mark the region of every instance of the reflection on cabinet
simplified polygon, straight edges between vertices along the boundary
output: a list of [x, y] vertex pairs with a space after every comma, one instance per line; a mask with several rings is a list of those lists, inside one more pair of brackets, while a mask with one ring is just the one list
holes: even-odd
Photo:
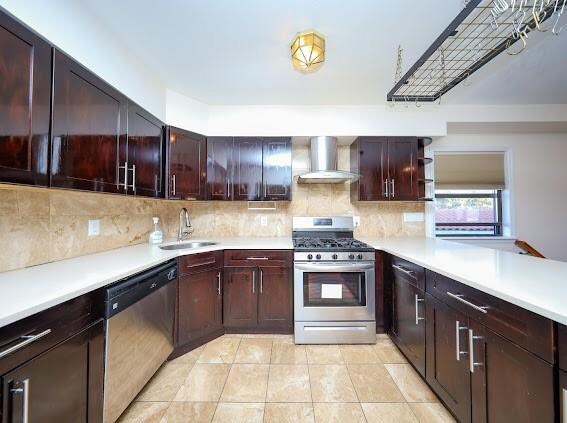
[[425, 279], [424, 269], [392, 256], [391, 270], [392, 278], [392, 294], [391, 299], [392, 313], [391, 334], [394, 341], [421, 375], [425, 377], [425, 326], [426, 322], [425, 313], [424, 297]]
[[223, 314], [225, 330], [229, 332], [263, 332], [292, 333], [293, 327], [293, 316], [292, 253], [288, 251], [258, 251], [226, 250], [225, 255], [225, 281]]
[[119, 166], [124, 164], [127, 159], [126, 128], [128, 101], [123, 95], [67, 56], [56, 50], [54, 54], [54, 78], [51, 177], [51, 186], [106, 192], [125, 192], [127, 183], [125, 179], [128, 172], [122, 168], [119, 176]]
[[222, 307], [223, 251], [197, 254], [179, 258], [178, 263], [180, 275], [179, 279], [177, 305], [176, 346], [184, 350], [193, 348], [206, 342], [222, 333]]
[[560, 368], [559, 373], [559, 387], [560, 409], [560, 419], [561, 423], [567, 423], [567, 371], [561, 370]]
[[274, 201], [291, 199], [291, 139], [287, 137], [271, 137], [266, 138], [258, 137], [208, 137], [207, 142], [207, 198], [211, 200]]
[[190, 200], [206, 200], [206, 137], [201, 135], [170, 126], [167, 129], [168, 151], [168, 198]]
[[351, 171], [360, 174], [360, 179], [351, 184], [351, 201], [418, 201], [418, 180], [417, 173], [418, 165], [417, 161], [418, 141], [416, 137], [358, 137], [351, 146]]
[[163, 197], [163, 146], [164, 124], [139, 106], [130, 101], [128, 107], [128, 117], [127, 156], [124, 164], [128, 173], [127, 192], [136, 195], [155, 197]]
[[0, 11], [0, 163], [0, 181], [5, 182], [48, 186], [48, 159], [51, 77], [51, 48], [46, 42]]

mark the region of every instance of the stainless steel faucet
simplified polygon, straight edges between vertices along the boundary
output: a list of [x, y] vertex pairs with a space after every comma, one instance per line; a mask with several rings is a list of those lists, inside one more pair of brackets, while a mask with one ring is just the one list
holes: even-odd
[[186, 208], [182, 208], [180, 211], [179, 219], [178, 242], [180, 242], [187, 238], [191, 236], [194, 230], [192, 227], [190, 217], [188, 212]]

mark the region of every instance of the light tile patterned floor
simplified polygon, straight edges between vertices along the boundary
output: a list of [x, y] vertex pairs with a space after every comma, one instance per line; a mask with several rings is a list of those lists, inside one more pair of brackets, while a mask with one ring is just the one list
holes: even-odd
[[295, 346], [291, 335], [225, 335], [163, 366], [148, 384], [121, 418], [120, 423], [132, 423], [271, 422], [327, 423], [332, 422], [405, 423], [454, 422], [454, 420], [386, 335], [377, 335], [377, 345], [319, 346]]

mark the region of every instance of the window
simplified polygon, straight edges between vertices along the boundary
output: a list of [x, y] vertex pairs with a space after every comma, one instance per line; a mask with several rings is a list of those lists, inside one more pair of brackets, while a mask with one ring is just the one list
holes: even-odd
[[436, 236], [502, 236], [502, 191], [498, 189], [489, 189], [481, 190], [461, 189], [447, 190], [440, 189], [435, 191], [435, 211], [436, 221], [435, 228]]

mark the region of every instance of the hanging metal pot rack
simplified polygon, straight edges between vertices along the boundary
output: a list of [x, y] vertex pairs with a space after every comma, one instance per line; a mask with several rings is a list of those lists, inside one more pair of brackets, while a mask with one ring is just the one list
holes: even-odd
[[505, 51], [511, 55], [517, 55], [525, 49], [529, 41], [529, 34], [534, 31], [548, 32], [559, 35], [564, 27], [567, 13], [567, 0], [470, 0], [465, 3], [464, 8], [443, 32], [408, 71], [400, 79], [401, 51], [398, 51], [397, 73], [395, 85], [387, 95], [387, 100], [394, 104], [398, 102], [406, 104], [411, 103], [440, 101], [441, 96], [463, 81], [494, 58]]

